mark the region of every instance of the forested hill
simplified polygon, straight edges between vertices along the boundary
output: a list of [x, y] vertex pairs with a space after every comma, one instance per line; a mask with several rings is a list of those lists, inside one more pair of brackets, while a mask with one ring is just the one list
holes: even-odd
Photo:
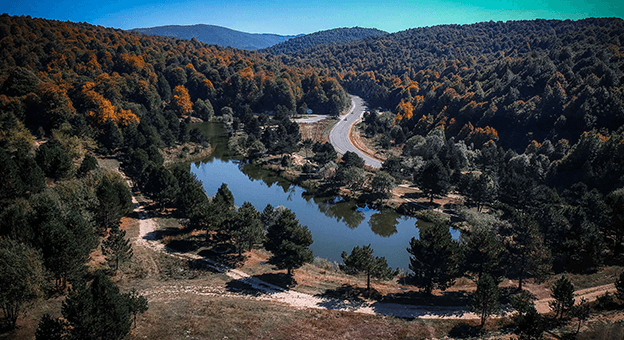
[[[206, 119], [218, 114], [227, 127], [238, 128], [242, 124], [253, 138], [238, 139], [243, 147], [255, 150], [255, 155], [294, 153], [301, 138], [298, 126], [288, 118], [297, 109], [337, 114], [350, 104], [349, 98], [336, 79], [317, 74], [314, 70], [288, 67], [259, 53], [209, 45], [196, 41], [153, 36], [85, 24], [4, 15], [0, 16], [0, 240], [4, 249], [6, 242], [21, 243], [33, 248], [19, 251], [29, 256], [28, 264], [40, 268], [39, 257], [49, 275], [63, 291], [67, 282], [80, 282], [90, 253], [100, 245], [100, 235], [124, 237], [119, 231], [119, 219], [132, 210], [131, 195], [125, 181], [116, 172], [99, 169], [94, 155], [121, 159], [125, 174], [131, 177], [142, 191], [164, 206], [173, 202], [191, 202], [198, 215], [211, 210], [203, 204], [208, 200], [199, 182], [183, 168], [175, 175], [166, 167], [160, 149], [185, 145], [184, 152], [201, 153], [206, 144], [205, 137], [196, 129], [189, 129], [190, 115]], [[24, 257], [10, 254], [10, 262]]]
[[454, 137], [462, 139], [478, 129], [489, 132], [474, 140], [476, 148], [491, 139], [504, 147], [522, 151], [535, 139], [539, 144], [549, 139], [554, 144], [562, 140], [575, 143], [585, 131], [595, 130], [607, 134], [618, 131], [624, 122], [622, 74], [624, 67], [622, 44], [624, 40], [624, 21], [616, 18], [592, 18], [578, 21], [541, 20], [479, 23], [470, 25], [448, 25], [419, 28], [337, 45], [323, 45], [297, 52], [280, 59], [288, 64], [324, 68], [341, 79], [343, 86], [367, 99], [371, 104], [390, 108], [397, 114], [396, 121], [410, 134], [426, 134], [436, 127], [443, 127], [447, 138]]
[[[255, 52], [223, 48], [198, 42], [146, 35], [85, 24], [16, 17], [0, 15], [0, 141], [0, 147], [11, 153], [20, 148], [30, 152], [33, 147], [32, 134], [42, 137], [64, 136], [76, 144], [80, 138], [88, 145], [97, 145], [102, 153], [124, 149], [158, 147], [175, 144], [185, 134], [179, 119], [191, 115], [206, 119], [214, 115], [223, 115], [229, 119], [270, 111], [286, 116], [301, 107], [319, 112], [337, 114], [350, 104], [348, 97], [336, 79], [319, 75], [310, 69], [291, 68]], [[80, 160], [86, 151], [81, 146], [73, 155]]]
[[272, 34], [258, 34], [242, 32], [219, 26], [198, 24], [189, 26], [173, 25], [145, 28], [137, 28], [132, 30], [134, 31], [150, 35], [156, 35], [190, 40], [194, 38], [201, 42], [218, 45], [224, 47], [230, 47], [248, 50], [254, 50], [266, 48], [285, 41], [297, 36], [291, 36]]
[[260, 51], [275, 54], [289, 54], [319, 45], [326, 44], [333, 44], [344, 43], [356, 40], [364, 39], [369, 37], [389, 34], [387, 32], [375, 29], [356, 27], [350, 28], [340, 28], [321, 31], [293, 38], [262, 50]]

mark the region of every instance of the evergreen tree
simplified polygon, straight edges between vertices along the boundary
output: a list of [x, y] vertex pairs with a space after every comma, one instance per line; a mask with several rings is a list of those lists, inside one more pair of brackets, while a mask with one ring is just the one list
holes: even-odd
[[409, 277], [410, 283], [423, 289], [429, 295], [435, 287], [444, 290], [453, 284], [455, 278], [459, 275], [460, 251], [459, 244], [453, 240], [448, 226], [442, 223], [434, 223], [433, 225], [419, 228], [419, 239], [412, 238], [410, 242], [410, 247], [406, 250], [411, 254], [409, 267], [413, 272]]
[[204, 218], [209, 208], [210, 201], [203, 188], [201, 181], [199, 181], [195, 175], [190, 173], [188, 169], [179, 167], [181, 168], [175, 168], [173, 172], [174, 177], [178, 178], [180, 189], [176, 198], [176, 203], [184, 215], [189, 218], [191, 226], [199, 226]]
[[71, 328], [70, 332], [71, 338], [89, 340], [114, 340], [124, 338], [129, 332], [132, 324], [130, 296], [120, 293], [118, 287], [105, 275], [101, 272], [97, 272], [94, 279], [90, 285], [77, 282], [68, 295], [62, 306], [62, 315], [68, 322]]
[[608, 220], [604, 229], [606, 235], [606, 239], [610, 242], [610, 246], [617, 257], [622, 251], [622, 245], [624, 241], [624, 187], [610, 192], [606, 197], [606, 203], [611, 210], [609, 216]]
[[108, 237], [102, 242], [102, 252], [104, 255], [109, 266], [116, 271], [120, 269], [120, 264], [130, 259], [133, 255], [132, 246], [125, 236], [126, 232], [120, 229], [118, 224], [110, 228]]
[[268, 227], [274, 223], [279, 213], [275, 210], [271, 204], [267, 204], [267, 205], [264, 209], [261, 215], [261, 220], [264, 226], [265, 230], [269, 228]]
[[371, 183], [372, 191], [383, 196], [387, 197], [390, 193], [396, 186], [396, 180], [391, 176], [387, 173], [383, 171], [378, 171]]
[[555, 300], [550, 303], [550, 307], [555, 313], [555, 317], [561, 320], [568, 315], [571, 311], [574, 305], [574, 287], [570, 280], [564, 275], [560, 279], [556, 281], [551, 289], [551, 297]]
[[210, 225], [209, 226], [211, 230], [227, 232], [233, 221], [234, 199], [233, 195], [225, 183], [222, 184], [215, 195], [210, 205], [210, 213], [207, 217], [208, 221], [205, 223]]
[[7, 238], [0, 236], [0, 305], [11, 330], [15, 327], [18, 316], [25, 304], [41, 296], [44, 279], [41, 260], [39, 254], [33, 249], [23, 244]]
[[128, 295], [129, 300], [130, 314], [132, 315], [133, 323], [134, 327], [136, 327], [136, 318], [138, 314], [145, 313], [148, 309], [148, 299], [143, 296], [139, 295], [136, 289], [133, 287]]
[[96, 195], [98, 199], [98, 205], [95, 213], [95, 217], [100, 231], [104, 231], [117, 225], [121, 218], [132, 211], [133, 206], [132, 199], [132, 194], [127, 186], [121, 177], [104, 175], [98, 185], [96, 191]]
[[497, 313], [499, 310], [499, 294], [497, 285], [492, 277], [487, 274], [481, 275], [477, 284], [477, 289], [473, 295], [472, 300], [472, 304], [469, 306], [471, 310], [479, 315], [481, 320], [481, 329], [484, 325], [488, 316]]
[[19, 148], [15, 156], [15, 162], [19, 170], [19, 175], [22, 181], [24, 191], [31, 194], [41, 192], [45, 187], [45, 175], [43, 171], [39, 166], [33, 157], [28, 154], [28, 152]]
[[0, 148], [0, 201], [14, 198], [23, 193], [23, 184], [19, 175], [19, 169], [9, 154], [2, 148]]
[[503, 273], [503, 269], [501, 265], [502, 255], [504, 251], [503, 244], [496, 236], [492, 227], [484, 226], [473, 226], [472, 230], [466, 234], [465, 254], [462, 272], [469, 272], [475, 275], [479, 276], [485, 273], [495, 277], [500, 277]]
[[446, 194], [450, 186], [450, 175], [440, 160], [437, 157], [426, 163], [420, 171], [415, 179], [415, 181], [423, 192], [427, 194], [430, 198], [430, 202], [433, 202], [434, 195], [442, 195]]
[[262, 243], [265, 235], [260, 213], [256, 210], [252, 204], [245, 201], [236, 214], [235, 223], [232, 231], [231, 229], [231, 236], [235, 239], [239, 255], [241, 254], [243, 250], [250, 250], [256, 244]]
[[354, 167], [363, 168], [365, 164], [365, 161], [357, 154], [353, 152], [349, 151], [348, 151], [342, 156], [343, 166], [347, 168], [350, 167]]
[[548, 248], [544, 245], [543, 238], [538, 229], [538, 225], [530, 221], [521, 221], [514, 223], [505, 224], [499, 229], [499, 233], [504, 236], [504, 245], [506, 250], [502, 257], [502, 261], [505, 265], [506, 277], [518, 280], [518, 289], [522, 291], [522, 285], [525, 279], [530, 278], [534, 278], [538, 281], [542, 280], [550, 273], [552, 257]]
[[265, 248], [273, 254], [269, 260], [269, 263], [276, 265], [278, 269], [287, 269], [289, 275], [292, 275], [292, 270], [300, 267], [306, 263], [310, 263], [314, 260], [312, 251], [308, 248], [313, 242], [312, 236], [307, 227], [300, 225], [294, 213], [288, 209], [283, 209], [279, 214], [274, 223], [268, 227], [267, 236], [265, 243]]
[[39, 322], [38, 326], [35, 333], [35, 340], [62, 340], [67, 339], [69, 330], [67, 323], [65, 320], [58, 318], [54, 318], [47, 313], [42, 316]]
[[84, 177], [89, 171], [94, 170], [98, 168], [98, 164], [96, 158], [90, 155], [86, 155], [83, 160], [77, 172], [77, 176], [80, 177]]
[[158, 166], [150, 173], [146, 189], [156, 201], [160, 203], [160, 207], [163, 208], [168, 204], [174, 201], [179, 190], [177, 179], [173, 176], [171, 172], [163, 166]]
[[71, 159], [66, 150], [58, 143], [50, 142], [41, 145], [37, 150], [36, 156], [35, 158], [38, 164], [47, 176], [57, 179], [65, 178], [70, 174], [73, 168]]
[[615, 286], [617, 290], [616, 293], [616, 297], [621, 300], [624, 301], [624, 272], [622, 272], [619, 276], [615, 283]]
[[357, 246], [353, 248], [350, 255], [343, 251], [341, 255], [344, 263], [341, 267], [342, 270], [352, 275], [355, 275], [361, 272], [366, 274], [367, 280], [367, 290], [370, 295], [370, 281], [371, 277], [375, 278], [388, 280], [394, 277], [398, 274], [398, 270], [393, 270], [388, 266], [385, 257], [376, 257], [372, 255], [373, 251], [370, 245], [360, 247]]
[[514, 331], [522, 340], [534, 340], [541, 339], [546, 327], [544, 319], [537, 311], [534, 304], [532, 295], [525, 291], [512, 297], [511, 301], [513, 308], [519, 313], [514, 316], [514, 323], [516, 327]]
[[582, 296], [581, 300], [578, 305], [573, 306], [572, 311], [572, 315], [577, 318], [578, 322], [578, 326], [576, 331], [575, 338], [577, 338], [580, 331], [581, 325], [582, 327], [582, 322], [588, 319], [590, 314], [591, 307], [587, 300], [583, 297]]

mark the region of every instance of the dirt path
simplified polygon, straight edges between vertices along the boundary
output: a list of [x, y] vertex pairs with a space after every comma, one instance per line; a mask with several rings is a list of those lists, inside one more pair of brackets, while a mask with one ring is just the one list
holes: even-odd
[[[176, 252], [158, 241], [155, 236], [156, 226], [153, 219], [149, 217], [137, 200], [133, 197], [135, 205], [134, 211], [139, 215], [139, 234], [135, 241], [135, 245], [180, 259], [187, 260], [201, 261], [205, 266], [213, 270], [223, 273], [232, 279], [241, 282], [258, 292], [257, 294], [232, 293], [222, 288], [214, 287], [200, 287], [176, 284], [142, 292], [149, 298], [164, 299], [167, 294], [195, 293], [202, 295], [208, 295], [234, 297], [276, 302], [283, 303], [298, 308], [310, 308], [349, 311], [360, 313], [385, 315], [410, 318], [416, 317], [425, 318], [478, 319], [477, 315], [462, 307], [429, 307], [384, 303], [355, 302], [347, 300], [320, 297], [285, 289], [251, 276], [237, 269], [234, 269], [194, 254]], [[153, 266], [156, 265], [152, 259]]]
[[[167, 286], [162, 286], [142, 292], [148, 299], [163, 300], [169, 296], [185, 293], [249, 299], [278, 302], [297, 308], [309, 308], [348, 311], [367, 314], [375, 314], [406, 318], [451, 319], [476, 320], [480, 317], [474, 313], [470, 312], [464, 307], [443, 307], [407, 305], [390, 303], [342, 300], [332, 298], [320, 297], [285, 289], [251, 276], [237, 269], [234, 269], [194, 254], [181, 253], [167, 247], [158, 240], [155, 235], [157, 229], [154, 221], [133, 196], [134, 210], [139, 215], [139, 234], [135, 241], [136, 245], [183, 260], [200, 261], [207, 267], [224, 274], [230, 278], [246, 285], [257, 292], [253, 294], [232, 292], [220, 287], [201, 287], [193, 285], [175, 284]], [[616, 290], [613, 284], [601, 286], [580, 290], [575, 293], [578, 302], [583, 296], [590, 302], [606, 292], [612, 292]], [[550, 312], [549, 303], [553, 298], [544, 298], [536, 301], [536, 308], [541, 314]], [[158, 268], [154, 260], [149, 258], [147, 272], [158, 272]], [[505, 314], [511, 313], [506, 310]]]

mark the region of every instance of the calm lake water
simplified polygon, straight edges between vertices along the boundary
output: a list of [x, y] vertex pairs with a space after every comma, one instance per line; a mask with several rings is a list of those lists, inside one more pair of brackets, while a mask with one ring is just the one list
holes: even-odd
[[[302, 225], [307, 225], [312, 234], [314, 242], [311, 247], [315, 256], [334, 261], [341, 262], [341, 251], [349, 252], [356, 246], [371, 245], [374, 251], [373, 255], [385, 257], [390, 266], [407, 270], [409, 263], [409, 254], [406, 250], [412, 237], [418, 237], [417, 219], [400, 215], [391, 210], [383, 211], [358, 206], [352, 201], [345, 201], [338, 197], [324, 198], [315, 196], [304, 189], [266, 170], [227, 157], [227, 137], [219, 123], [204, 123], [199, 127], [210, 135], [210, 144], [218, 147], [211, 158], [205, 162], [191, 165], [191, 170], [202, 182], [207, 195], [213, 196], [222, 183], [226, 183], [234, 196], [236, 206], [240, 206], [246, 201], [252, 203], [261, 212], [269, 202], [274, 207], [285, 206], [294, 212]], [[459, 232], [452, 230], [455, 239]]]

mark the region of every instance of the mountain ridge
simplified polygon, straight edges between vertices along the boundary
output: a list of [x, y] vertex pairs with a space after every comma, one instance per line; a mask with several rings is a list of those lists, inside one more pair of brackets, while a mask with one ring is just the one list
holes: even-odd
[[231, 29], [223, 26], [204, 24], [198, 24], [194, 25], [170, 25], [142, 28], [135, 28], [128, 31], [137, 32], [149, 35], [157, 35], [182, 39], [190, 39], [194, 38], [204, 43], [247, 50], [256, 50], [266, 48], [292, 38], [297, 37], [297, 35], [283, 35], [268, 33], [249, 33]]
[[273, 54], [288, 54], [325, 44], [339, 44], [364, 39], [375, 36], [380, 36], [390, 34], [376, 28], [365, 28], [357, 26], [353, 27], [344, 27], [325, 30], [299, 36], [293, 38], [264, 49], [259, 51]]

